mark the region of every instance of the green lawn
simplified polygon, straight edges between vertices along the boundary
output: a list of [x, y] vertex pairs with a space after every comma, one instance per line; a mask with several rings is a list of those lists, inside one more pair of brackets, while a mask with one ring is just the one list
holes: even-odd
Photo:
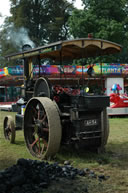
[[15, 120], [15, 113], [8, 112], [4, 111], [0, 111], [0, 169], [2, 169], [12, 165], [12, 164], [16, 163], [17, 159], [22, 157], [24, 158], [28, 158], [33, 159], [33, 158], [29, 153], [26, 147], [24, 142], [23, 131], [17, 131], [16, 134], [16, 139], [15, 144], [9, 144], [11, 143], [7, 140], [5, 140], [3, 132], [3, 120], [6, 115], [12, 115], [14, 118]]
[[[102, 183], [103, 184], [96, 183], [92, 180], [90, 183], [91, 191], [97, 193], [128, 193], [128, 118], [109, 118], [110, 126], [110, 133], [108, 143], [106, 147], [106, 153], [102, 154], [89, 153], [85, 152], [84, 153], [64, 151], [62, 149], [57, 155], [55, 161], [62, 163], [66, 160], [70, 160], [73, 166], [80, 168], [89, 168], [93, 170], [99, 174], [105, 174], [106, 176], [110, 176], [110, 178]], [[11, 144], [6, 140], [4, 139], [3, 130], [3, 119], [8, 113], [15, 117], [15, 113], [7, 112], [0, 111], [0, 170], [10, 166], [16, 163], [17, 159], [22, 157], [23, 158], [36, 159], [31, 156], [26, 147], [24, 142], [23, 131], [17, 131], [16, 136], [16, 140], [15, 144]]]

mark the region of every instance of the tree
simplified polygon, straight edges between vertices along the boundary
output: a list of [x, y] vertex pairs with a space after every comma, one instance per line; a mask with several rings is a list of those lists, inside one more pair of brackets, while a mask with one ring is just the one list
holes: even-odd
[[[76, 38], [77, 37], [87, 37], [88, 33], [92, 33], [94, 38], [99, 38], [108, 40], [113, 41], [122, 45], [125, 45], [125, 49], [128, 42], [128, 38], [127, 34], [128, 28], [127, 21], [127, 17], [126, 2], [123, 0], [117, 0], [113, 1], [109, 0], [82, 0], [84, 6], [84, 10], [75, 10], [69, 20], [70, 33]], [[123, 58], [120, 54], [120, 58], [114, 57], [109, 57], [109, 61], [114, 62], [118, 62], [122, 60], [120, 59], [124, 60], [121, 62], [126, 62], [127, 60], [127, 56], [126, 54], [124, 58], [124, 53], [127, 53], [124, 49]], [[107, 58], [107, 63], [108, 61], [108, 56]]]
[[59, 1], [51, 0], [19, 0], [21, 1], [15, 0], [10, 0], [11, 2], [11, 10], [12, 16], [9, 20], [14, 23], [15, 28], [23, 27], [28, 30], [28, 33], [32, 41], [34, 41], [35, 45], [38, 46], [43, 44], [46, 42], [53, 42], [62, 39], [66, 39], [68, 34], [67, 32], [68, 30], [67, 21], [70, 15], [70, 11], [73, 9], [72, 5], [65, 0], [57, 0]]
[[16, 46], [13, 44], [12, 43], [10, 40], [10, 36], [8, 36], [8, 33], [11, 32], [11, 28], [12, 28], [8, 20], [8, 17], [7, 17], [4, 24], [3, 24], [2, 28], [0, 32], [0, 67], [2, 67], [14, 64], [14, 62], [7, 61], [7, 58], [6, 60], [5, 56], [10, 54], [11, 53], [15, 53], [17, 50]]
[[49, 21], [46, 25], [48, 36], [48, 41], [50, 42], [54, 42], [60, 40], [64, 40], [68, 38], [69, 38], [69, 31], [67, 23], [68, 19], [69, 18], [71, 13], [73, 9], [73, 6], [69, 2], [61, 0], [55, 1], [57, 0], [51, 0], [53, 1], [49, 1], [48, 5], [49, 9]]
[[[3, 28], [0, 33], [1, 37], [0, 41], [1, 47], [1, 55], [4, 56], [8, 51], [8, 53], [12, 53], [17, 50], [17, 52], [21, 49], [22, 45], [27, 43], [31, 45], [36, 47], [44, 44], [53, 42], [66, 39], [69, 37], [69, 28], [67, 23], [68, 19], [70, 16], [73, 9], [73, 8], [72, 4], [65, 0], [56, 0], [58, 1], [52, 0], [10, 0], [11, 6], [11, 7], [10, 11], [12, 15], [11, 16], [6, 18]], [[5, 62], [4, 62], [4, 58], [1, 58], [3, 63], [6, 63], [6, 59]]]

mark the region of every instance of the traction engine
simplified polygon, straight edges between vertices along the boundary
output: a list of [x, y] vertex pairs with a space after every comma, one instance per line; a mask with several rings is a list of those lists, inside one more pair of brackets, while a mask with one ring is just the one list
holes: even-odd
[[75, 78], [67, 77], [65, 73], [63, 77], [46, 75], [41, 70], [42, 64], [41, 62], [48, 58], [57, 62], [61, 66], [63, 62], [75, 59], [86, 58], [99, 55], [105, 55], [110, 53], [112, 54], [120, 51], [122, 47], [117, 44], [103, 40], [86, 38], [82, 39], [58, 42], [30, 50], [26, 50], [20, 53], [7, 56], [8, 59], [23, 59], [24, 63], [24, 84], [22, 98], [17, 102], [18, 110], [14, 121], [11, 116], [6, 116], [4, 120], [4, 130], [5, 138], [10, 140], [10, 142], [14, 142], [15, 138], [15, 131], [21, 129], [24, 131], [24, 137], [28, 150], [32, 155], [42, 159], [48, 158], [55, 155], [59, 150], [62, 145], [69, 145], [78, 149], [90, 149], [99, 151], [104, 149], [108, 139], [109, 131], [108, 115], [106, 109], [110, 105], [109, 97], [104, 95], [90, 94], [85, 92], [85, 78], [82, 71], [82, 75], [77, 80], [77, 83]]

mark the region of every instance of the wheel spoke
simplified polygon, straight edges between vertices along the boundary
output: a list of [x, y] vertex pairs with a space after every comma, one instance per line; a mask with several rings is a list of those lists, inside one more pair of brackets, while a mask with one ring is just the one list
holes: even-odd
[[32, 148], [39, 140], [39, 136], [32, 144], [30, 144]]
[[11, 132], [9, 132], [9, 129], [5, 131], [6, 133], [6, 137], [9, 141], [11, 134]]
[[40, 153], [41, 148], [40, 141], [40, 137], [39, 139], [39, 155]]
[[38, 110], [38, 121], [40, 118], [40, 110]]
[[32, 110], [34, 110], [35, 113], [38, 114], [38, 110], [33, 107], [32, 108], [31, 106]]
[[41, 119], [42, 124], [45, 120], [47, 116], [46, 117], [46, 112], [42, 120]]
[[43, 152], [44, 151], [46, 151], [48, 145], [47, 141], [43, 138], [42, 139], [43, 143], [41, 151], [41, 155]]
[[7, 133], [8, 137], [11, 135], [11, 131], [10, 131]]
[[49, 132], [49, 129], [47, 128], [43, 128], [43, 131]]

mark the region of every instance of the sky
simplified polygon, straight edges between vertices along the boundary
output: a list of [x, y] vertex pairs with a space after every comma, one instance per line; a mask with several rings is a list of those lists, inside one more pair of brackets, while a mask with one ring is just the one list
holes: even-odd
[[[0, 17], [0, 24], [1, 26], [4, 20], [4, 17], [7, 16], [11, 15], [10, 14], [9, 10], [10, 6], [9, 0], [3, 0], [0, 6], [0, 14], [2, 14], [3, 18]], [[81, 3], [82, 5], [81, 0], [76, 0], [75, 5], [74, 3], [75, 7], [79, 8], [77, 9], [82, 9]], [[72, 0], [68, 0], [69, 2]]]
[[1, 26], [4, 20], [5, 16], [9, 16], [10, 14], [10, 10], [9, 12], [10, 6], [9, 0], [6, 0], [2, 1], [2, 2], [0, 6], [0, 14], [4, 17], [1, 18], [0, 16], [0, 24]]
[[[74, 6], [78, 9], [82, 9], [82, 4], [81, 0], [76, 0], [74, 4]], [[71, 0], [67, 0], [70, 2], [71, 2]]]

